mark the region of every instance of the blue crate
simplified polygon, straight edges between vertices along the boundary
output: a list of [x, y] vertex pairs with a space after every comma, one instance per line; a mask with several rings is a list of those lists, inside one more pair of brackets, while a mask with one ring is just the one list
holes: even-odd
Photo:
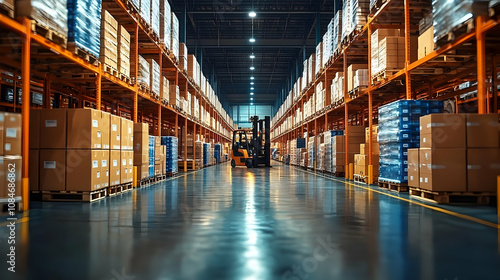
[[296, 147], [297, 149], [306, 148], [306, 139], [304, 138], [297, 138], [297, 147]]
[[395, 142], [399, 142], [403, 143], [410, 142], [415, 143], [420, 141], [420, 133], [416, 131], [380, 131], [379, 129], [379, 132], [377, 136], [378, 138], [378, 142], [381, 144]]
[[331, 130], [330, 133], [331, 137], [338, 136], [342, 136], [344, 135], [344, 131], [342, 130]]

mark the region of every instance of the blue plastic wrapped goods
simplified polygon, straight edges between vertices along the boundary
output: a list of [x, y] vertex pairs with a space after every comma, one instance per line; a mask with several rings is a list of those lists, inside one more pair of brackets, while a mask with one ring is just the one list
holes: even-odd
[[100, 53], [100, 40], [101, 8], [101, 0], [67, 0], [68, 18], [68, 41], [73, 43], [78, 47], [89, 52], [91, 54], [98, 58]]
[[178, 138], [170, 136], [165, 136], [161, 138], [161, 144], [162, 146], [166, 146], [166, 172], [169, 173], [177, 173], [178, 171]]
[[297, 149], [306, 148], [306, 139], [304, 138], [297, 138], [297, 145], [296, 147]]

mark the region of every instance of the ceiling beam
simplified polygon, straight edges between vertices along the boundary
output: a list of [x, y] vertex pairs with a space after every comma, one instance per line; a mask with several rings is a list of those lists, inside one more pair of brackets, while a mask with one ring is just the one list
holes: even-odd
[[[247, 39], [198, 39], [198, 47], [205, 48], [235, 47], [238, 48], [286, 48], [301, 48], [305, 45], [307, 47], [316, 48], [315, 40], [291, 39], [258, 39], [256, 44], [250, 44]], [[188, 38], [188, 45], [195, 42], [189, 42], [190, 40]]]
[[[257, 15], [257, 17], [260, 15], [276, 15], [301, 14], [316, 14], [317, 12], [313, 10], [290, 10], [284, 11], [286, 10], [280, 11], [256, 11]], [[203, 11], [188, 11], [188, 14], [248, 14], [249, 11], [244, 11], [222, 10], [205, 10]], [[333, 17], [333, 11], [331, 12], [323, 11], [319, 13], [321, 14], [328, 15], [332, 15]]]

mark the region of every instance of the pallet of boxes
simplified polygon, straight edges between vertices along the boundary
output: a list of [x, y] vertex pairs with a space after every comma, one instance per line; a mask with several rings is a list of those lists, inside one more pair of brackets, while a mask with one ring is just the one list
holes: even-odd
[[406, 100], [399, 100], [380, 107], [378, 112], [379, 116], [379, 123], [378, 140], [380, 149], [379, 164], [379, 187], [398, 192], [408, 192], [408, 159], [409, 155], [408, 150], [414, 148], [418, 148], [420, 144], [419, 121], [420, 117], [433, 113], [442, 113], [444, 105], [442, 101]]
[[442, 204], [455, 203], [489, 204], [491, 199], [497, 195], [497, 177], [500, 173], [499, 114], [432, 114], [420, 118], [420, 148], [408, 150], [409, 179], [410, 195], [424, 200]]
[[[110, 194], [120, 193], [131, 189], [133, 176], [133, 146], [132, 121], [112, 115], [108, 113], [92, 109], [45, 109], [41, 110], [33, 110], [30, 119], [31, 134], [40, 141], [30, 141], [30, 168], [31, 192], [40, 193], [43, 201], [85, 201], [89, 202], [103, 198]], [[38, 157], [38, 161], [33, 160]]]
[[[354, 162], [354, 181], [365, 183], [369, 183], [368, 177], [370, 174], [369, 165], [370, 167], [369, 156], [370, 153], [369, 148], [369, 130], [368, 126], [365, 130], [365, 143], [360, 144], [360, 153], [355, 155]], [[380, 151], [378, 141], [377, 143], [378, 126], [374, 125], [372, 128], [372, 160], [371, 167], [372, 165], [371, 175], [373, 179], [373, 183], [378, 181], [379, 159], [379, 155]]]
[[[22, 176], [21, 172], [22, 168], [21, 144], [22, 126], [22, 114], [0, 112], [0, 186], [0, 213], [6, 211], [18, 211], [22, 209], [21, 191], [22, 185]], [[37, 159], [35, 158], [30, 158], [30, 162]], [[36, 183], [36, 181], [29, 183]], [[32, 171], [30, 167], [30, 172]]]

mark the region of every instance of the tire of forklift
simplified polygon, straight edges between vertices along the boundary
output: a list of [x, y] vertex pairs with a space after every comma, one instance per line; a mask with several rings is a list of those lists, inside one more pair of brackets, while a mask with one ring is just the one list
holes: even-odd
[[247, 159], [245, 163], [246, 167], [248, 168], [252, 168], [253, 166], [252, 160], [251, 159]]
[[237, 167], [236, 166], [234, 159], [232, 159], [231, 162], [232, 169], [233, 168]]

